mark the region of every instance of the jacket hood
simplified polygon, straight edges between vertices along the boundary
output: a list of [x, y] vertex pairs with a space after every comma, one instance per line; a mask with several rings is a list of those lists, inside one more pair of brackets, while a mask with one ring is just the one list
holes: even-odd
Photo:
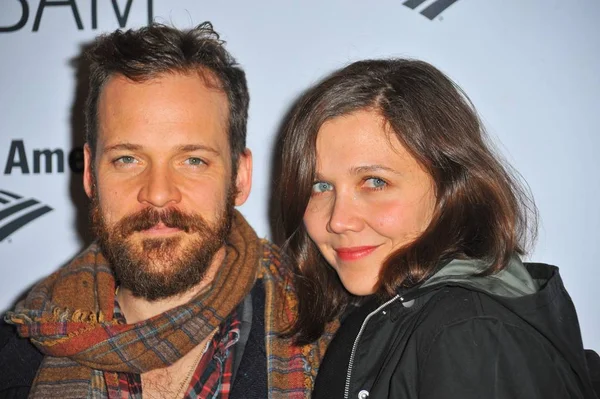
[[400, 294], [403, 304], [445, 287], [456, 286], [482, 293], [489, 296], [516, 315], [544, 336], [561, 354], [570, 364], [579, 377], [583, 386], [590, 388], [590, 380], [576, 311], [572, 301], [564, 286], [557, 267], [539, 263], [522, 263], [518, 257], [514, 256], [507, 267], [502, 271], [493, 275], [476, 276], [488, 266], [484, 262], [475, 260], [453, 260], [447, 264], [423, 284]]
[[456, 259], [449, 262], [424, 283], [421, 288], [442, 284], [452, 283], [454, 285], [458, 284], [472, 287], [476, 290], [503, 297], [519, 297], [535, 293], [546, 282], [542, 281], [535, 281], [519, 258], [515, 255], [511, 259], [506, 267], [499, 272], [491, 275], [477, 276], [488, 268], [488, 263], [480, 260], [460, 260]]

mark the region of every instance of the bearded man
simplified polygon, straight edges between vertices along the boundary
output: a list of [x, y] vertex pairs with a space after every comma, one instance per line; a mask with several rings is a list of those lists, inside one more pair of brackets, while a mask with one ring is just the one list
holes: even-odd
[[99, 37], [87, 55], [91, 62], [90, 94], [87, 100], [84, 188], [91, 201], [91, 221], [98, 240], [70, 263], [39, 283], [6, 319], [0, 333], [0, 392], [10, 397], [57, 398], [307, 398], [331, 331], [315, 346], [296, 346], [282, 336], [294, 315], [294, 292], [274, 244], [260, 239], [235, 207], [245, 203], [251, 189], [252, 155], [245, 145], [249, 96], [244, 72], [240, 69], [208, 22], [185, 32], [157, 24], [136, 30], [122, 31]]

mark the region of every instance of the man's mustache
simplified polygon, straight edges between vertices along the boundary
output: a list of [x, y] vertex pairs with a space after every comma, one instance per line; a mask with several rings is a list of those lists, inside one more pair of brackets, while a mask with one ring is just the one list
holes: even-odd
[[205, 220], [200, 215], [186, 213], [174, 208], [163, 210], [159, 210], [149, 207], [125, 217], [118, 222], [116, 228], [124, 238], [136, 232], [150, 229], [161, 223], [170, 228], [177, 228], [187, 233], [204, 232], [209, 227]]

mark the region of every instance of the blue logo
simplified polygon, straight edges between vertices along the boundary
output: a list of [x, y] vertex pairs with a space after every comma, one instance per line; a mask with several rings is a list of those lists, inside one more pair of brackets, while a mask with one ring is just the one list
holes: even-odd
[[439, 16], [444, 11], [458, 0], [439, 0], [435, 1], [425, 0], [408, 0], [403, 2], [403, 5], [413, 10], [420, 6], [424, 3], [431, 3], [424, 6], [425, 8], [419, 13], [431, 20], [432, 20]]
[[22, 196], [0, 189], [0, 242], [19, 229], [45, 214], [53, 210], [52, 208], [39, 202], [40, 201], [30, 198], [23, 198]]

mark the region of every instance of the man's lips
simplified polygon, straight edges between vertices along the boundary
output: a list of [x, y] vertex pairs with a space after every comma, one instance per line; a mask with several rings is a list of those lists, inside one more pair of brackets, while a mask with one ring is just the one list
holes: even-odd
[[168, 227], [161, 222], [148, 229], [140, 231], [140, 232], [144, 234], [155, 235], [163, 235], [177, 233], [182, 231], [181, 229], [173, 227]]
[[350, 261], [359, 259], [367, 256], [373, 252], [378, 246], [360, 246], [356, 247], [344, 247], [336, 248], [335, 251], [337, 255], [341, 260], [346, 261]]

